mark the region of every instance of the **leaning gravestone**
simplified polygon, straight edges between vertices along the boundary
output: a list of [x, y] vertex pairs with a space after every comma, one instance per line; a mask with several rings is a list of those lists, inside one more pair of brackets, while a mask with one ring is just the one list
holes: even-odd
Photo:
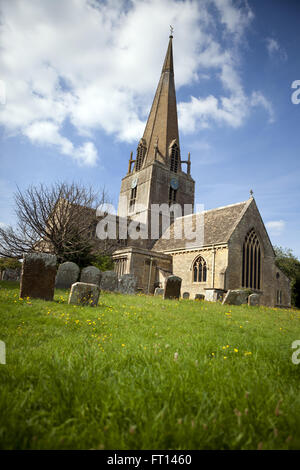
[[102, 275], [100, 283], [100, 289], [106, 291], [111, 291], [113, 292], [118, 290], [118, 276], [116, 272], [112, 271], [106, 271], [102, 272]]
[[55, 283], [56, 269], [56, 256], [51, 254], [43, 253], [29, 253], [24, 255], [22, 266], [20, 288], [20, 297], [22, 298], [26, 297], [39, 298], [46, 300], [53, 300]]
[[78, 279], [79, 274], [80, 270], [79, 266], [76, 263], [72, 262], [65, 262], [61, 264], [60, 264], [57, 272], [55, 284], [55, 287], [61, 289], [69, 289]]
[[248, 305], [251, 306], [258, 306], [260, 302], [260, 298], [259, 294], [254, 293], [250, 295], [249, 294], [248, 301]]
[[101, 272], [97, 267], [93, 266], [89, 266], [82, 269], [80, 278], [80, 282], [93, 284], [100, 285], [101, 276]]
[[2, 275], [2, 280], [9, 281], [16, 281], [20, 280], [20, 270], [16, 269], [5, 269]]
[[190, 296], [189, 292], [185, 292], [182, 294], [182, 298], [185, 299], [189, 299], [190, 297]]
[[195, 300], [200, 300], [198, 301], [203, 300], [205, 299], [205, 295], [203, 294], [196, 294], [195, 296]]
[[154, 296], [163, 296], [164, 294], [164, 289], [162, 288], [156, 287], [154, 292]]
[[97, 306], [100, 294], [100, 290], [98, 285], [87, 283], [77, 282], [72, 285], [69, 297], [68, 304], [87, 306]]
[[236, 305], [247, 304], [248, 297], [250, 292], [246, 290], [242, 290], [237, 289], [239, 290], [229, 290], [225, 296], [224, 300], [223, 300], [222, 304], [227, 304]]
[[124, 274], [119, 278], [118, 283], [118, 291], [123, 294], [131, 294], [131, 295], [136, 293], [137, 279], [133, 274]]
[[172, 275], [167, 277], [165, 285], [164, 299], [179, 299], [182, 279], [181, 278], [177, 276]]

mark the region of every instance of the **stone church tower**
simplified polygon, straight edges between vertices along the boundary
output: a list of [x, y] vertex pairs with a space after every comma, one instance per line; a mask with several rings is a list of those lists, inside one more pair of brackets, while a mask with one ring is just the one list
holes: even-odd
[[[179, 138], [173, 61], [172, 38], [171, 34], [160, 78], [151, 109], [143, 135], [138, 144], [135, 159], [130, 156], [127, 175], [122, 180], [118, 211], [119, 215], [125, 215], [134, 220], [138, 220], [148, 226], [148, 240], [131, 241], [133, 245], [150, 248], [162, 233], [162, 219], [158, 217], [159, 230], [160, 234], [151, 238], [151, 214], [154, 218], [152, 205], [171, 204], [175, 203], [182, 207], [182, 213], [192, 213], [194, 205], [194, 181], [190, 174], [191, 163], [189, 153], [187, 160], [181, 161], [181, 151]], [[186, 173], [182, 168], [182, 163], [186, 164]]]
[[[166, 279], [171, 273], [182, 278], [182, 292], [189, 293], [191, 299], [200, 293], [206, 300], [219, 301], [228, 290], [244, 288], [249, 289], [259, 294], [261, 304], [271, 306], [290, 306], [290, 281], [275, 265], [275, 254], [266, 229], [253, 196], [252, 191], [248, 200], [206, 211], [200, 214], [193, 214], [194, 200], [194, 181], [191, 176], [190, 154], [186, 160], [182, 160], [178, 128], [172, 44], [171, 34], [160, 78], [144, 133], [138, 144], [135, 159], [131, 155], [126, 176], [122, 179], [118, 212], [118, 222], [120, 227], [123, 219], [136, 227], [137, 237], [132, 235], [124, 241], [127, 246], [114, 252], [113, 257], [116, 272], [120, 275], [130, 273], [136, 275], [139, 290], [145, 293], [153, 293], [156, 287], [164, 287]], [[191, 226], [199, 226], [198, 220], [202, 220], [203, 238], [191, 244], [185, 233], [179, 238], [175, 236], [176, 226], [185, 224], [187, 219], [191, 221]], [[181, 211], [165, 224], [164, 212], [160, 213], [154, 205], [164, 205], [168, 210], [176, 202]], [[158, 233], [153, 234], [153, 216], [158, 216]], [[142, 231], [146, 235], [144, 238], [140, 236]], [[184, 210], [184, 206], [188, 206], [188, 211]], [[186, 172], [182, 171], [185, 163]]]

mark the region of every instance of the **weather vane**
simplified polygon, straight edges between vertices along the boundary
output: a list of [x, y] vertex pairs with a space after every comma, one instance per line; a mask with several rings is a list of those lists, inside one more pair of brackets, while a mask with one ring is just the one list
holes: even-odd
[[174, 28], [171, 24], [170, 26], [170, 31], [171, 37], [173, 34]]
[[253, 195], [253, 191], [254, 190], [250, 189], [250, 194], [251, 198]]

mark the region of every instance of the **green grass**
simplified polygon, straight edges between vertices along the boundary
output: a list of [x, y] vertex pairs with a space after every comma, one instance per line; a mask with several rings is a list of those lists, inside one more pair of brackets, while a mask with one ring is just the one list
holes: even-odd
[[56, 291], [54, 302], [20, 299], [17, 283], [0, 282], [0, 339], [6, 342], [7, 364], [0, 367], [0, 448], [5, 449], [258, 449], [300, 449], [300, 399], [299, 386], [300, 366], [292, 363], [292, 342], [300, 338], [300, 311], [266, 308], [224, 306], [220, 304], [185, 300], [168, 302], [153, 296], [126, 296], [102, 292], [98, 308], [71, 306], [67, 304], [67, 291]]

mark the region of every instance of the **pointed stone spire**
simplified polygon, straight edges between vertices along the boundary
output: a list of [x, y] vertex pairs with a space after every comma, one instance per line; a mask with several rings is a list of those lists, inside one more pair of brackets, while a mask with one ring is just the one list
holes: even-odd
[[[176, 96], [174, 78], [173, 55], [172, 40], [173, 38], [172, 33], [169, 37], [169, 43], [162, 70], [161, 75], [148, 119], [143, 136], [146, 143], [146, 152], [143, 166], [153, 162], [155, 160], [167, 165], [169, 161], [169, 145], [176, 140], [177, 144], [180, 150], [177, 113]], [[181, 169], [179, 160], [179, 170]]]

